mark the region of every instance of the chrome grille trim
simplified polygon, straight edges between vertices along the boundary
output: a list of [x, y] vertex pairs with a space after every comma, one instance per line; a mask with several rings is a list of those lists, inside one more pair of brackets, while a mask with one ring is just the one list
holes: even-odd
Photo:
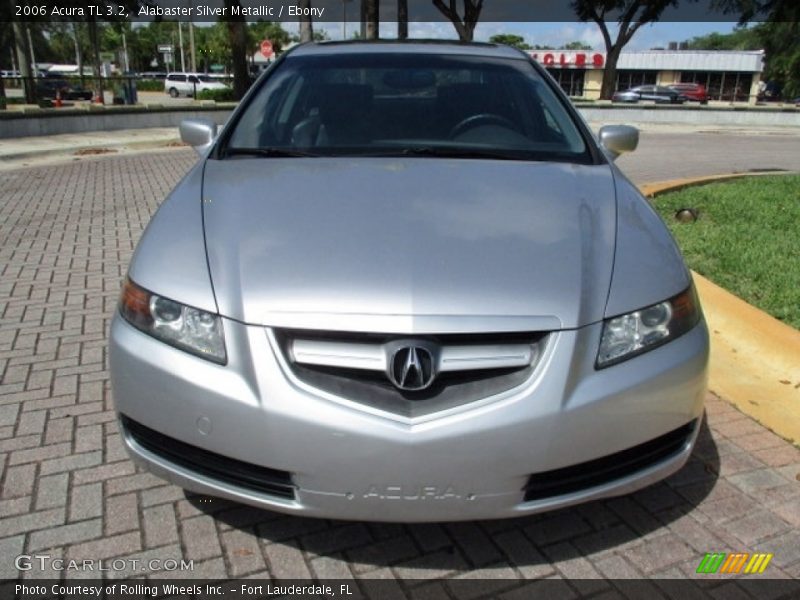
[[386, 369], [386, 356], [381, 345], [335, 342], [304, 339], [295, 339], [290, 342], [289, 350], [294, 363], [334, 367], [382, 371]]
[[[537, 331], [489, 332], [460, 334], [440, 333], [419, 333], [404, 336], [392, 333], [343, 332], [331, 330], [266, 328], [267, 335], [283, 370], [292, 383], [307, 392], [344, 405], [410, 425], [440, 418], [489, 403], [507, 400], [541, 375], [541, 368], [558, 333]], [[430, 386], [419, 390], [406, 390], [396, 387], [391, 381], [386, 367], [398, 348], [410, 345], [430, 349], [438, 365], [443, 348], [448, 348], [448, 359]], [[513, 363], [518, 366], [501, 366], [499, 362]]]
[[[385, 344], [351, 343], [299, 338], [291, 340], [289, 348], [293, 362], [301, 364], [364, 370], [383, 371], [387, 370], [388, 354]], [[531, 364], [535, 357], [534, 346], [530, 344], [496, 344], [484, 345], [442, 346], [438, 355], [437, 372], [445, 372], [525, 367]]]

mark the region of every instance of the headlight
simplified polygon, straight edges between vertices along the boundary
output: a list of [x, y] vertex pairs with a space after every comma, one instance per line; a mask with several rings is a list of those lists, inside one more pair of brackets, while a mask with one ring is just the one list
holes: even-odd
[[120, 312], [129, 323], [140, 330], [168, 344], [212, 361], [222, 364], [226, 363], [226, 355], [222, 323], [219, 316], [199, 309], [187, 306], [145, 290], [126, 278], [120, 300]]
[[653, 349], [689, 331], [700, 319], [700, 310], [694, 287], [692, 286], [684, 292], [663, 302], [622, 315], [605, 320], [596, 365], [598, 369], [616, 364]]

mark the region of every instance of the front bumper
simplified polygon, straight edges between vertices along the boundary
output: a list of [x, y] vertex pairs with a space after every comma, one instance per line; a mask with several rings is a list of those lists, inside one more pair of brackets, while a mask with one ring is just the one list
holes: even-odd
[[[224, 320], [229, 365], [219, 366], [170, 347], [134, 329], [117, 315], [112, 322], [110, 352], [113, 392], [127, 449], [139, 465], [187, 489], [282, 512], [337, 519], [409, 522], [469, 520], [520, 516], [627, 493], [651, 484], [678, 470], [688, 460], [698, 433], [706, 385], [708, 335], [704, 322], [673, 342], [621, 364], [599, 371], [593, 369], [601, 325], [552, 334], [536, 370], [525, 384], [499, 397], [411, 420], [308, 390], [288, 373], [265, 328]], [[612, 479], [588, 479], [581, 489], [555, 488], [554, 495], [526, 494], [532, 475], [584, 464], [596, 470], [598, 459], [623, 453], [687, 426], [682, 438], [649, 462], [633, 461], [629, 470], [612, 470]], [[215, 458], [232, 461], [233, 467], [263, 469], [288, 477], [289, 493], [260, 488], [226, 476], [231, 466], [215, 471], [195, 467]], [[149, 442], [143, 432], [152, 432], [177, 454]], [[180, 459], [200, 450], [201, 463]]]

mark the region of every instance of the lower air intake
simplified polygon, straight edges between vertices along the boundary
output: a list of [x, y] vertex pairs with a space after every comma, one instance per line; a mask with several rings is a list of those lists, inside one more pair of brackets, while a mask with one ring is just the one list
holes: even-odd
[[525, 489], [524, 501], [530, 501], [559, 496], [599, 486], [630, 475], [659, 463], [679, 453], [685, 446], [693, 432], [697, 421], [693, 421], [684, 426], [648, 442], [598, 459], [563, 468], [531, 475]]

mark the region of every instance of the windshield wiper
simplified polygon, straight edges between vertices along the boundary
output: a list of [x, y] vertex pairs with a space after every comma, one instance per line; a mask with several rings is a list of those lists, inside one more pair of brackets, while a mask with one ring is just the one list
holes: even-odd
[[228, 148], [226, 151], [226, 156], [241, 155], [245, 155], [265, 157], [318, 157], [321, 155], [297, 150], [268, 147], [262, 148]]

